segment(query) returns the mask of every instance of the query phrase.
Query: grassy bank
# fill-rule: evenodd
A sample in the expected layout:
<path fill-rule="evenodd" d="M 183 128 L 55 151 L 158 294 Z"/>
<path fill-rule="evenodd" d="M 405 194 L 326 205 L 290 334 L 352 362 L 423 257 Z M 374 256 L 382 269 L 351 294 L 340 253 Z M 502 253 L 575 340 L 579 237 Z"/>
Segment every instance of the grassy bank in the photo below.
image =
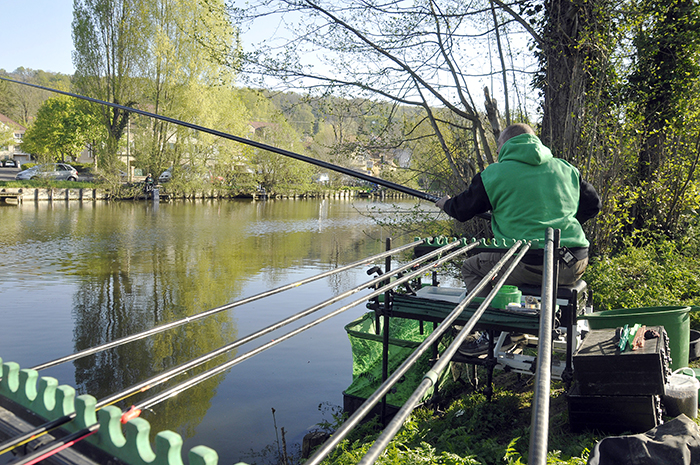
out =
<path fill-rule="evenodd" d="M 424 464 L 457 465 L 495 464 L 514 465 L 527 463 L 530 437 L 531 407 L 534 377 L 505 373 L 496 371 L 495 391 L 492 401 L 488 403 L 482 394 L 469 389 L 453 393 L 453 400 L 442 404 L 417 409 L 376 463 L 384 465 Z M 608 435 L 594 431 L 577 434 L 570 432 L 566 395 L 563 382 L 553 381 L 551 395 L 548 451 L 548 464 L 582 465 L 587 463 L 589 454 L 597 442 Z M 322 463 L 338 465 L 356 464 L 366 453 L 381 431 L 376 420 L 361 426 Z"/>

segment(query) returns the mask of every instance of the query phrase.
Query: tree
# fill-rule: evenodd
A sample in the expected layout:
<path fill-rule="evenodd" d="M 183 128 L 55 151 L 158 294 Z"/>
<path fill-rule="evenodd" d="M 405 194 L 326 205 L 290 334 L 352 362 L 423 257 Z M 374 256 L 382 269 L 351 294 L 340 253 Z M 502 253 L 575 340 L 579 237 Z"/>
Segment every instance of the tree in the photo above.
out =
<path fill-rule="evenodd" d="M 70 161 L 86 148 L 87 143 L 93 139 L 98 126 L 94 116 L 79 102 L 69 97 L 60 96 L 48 99 L 40 107 L 35 121 L 26 131 L 21 145 L 23 150 L 36 156 L 40 159 L 46 161 Z"/>
<path fill-rule="evenodd" d="M 238 134 L 244 133 L 247 120 L 242 104 L 236 100 L 232 87 L 236 69 L 237 34 L 225 15 L 223 2 L 213 0 L 205 3 L 193 0 L 152 0 L 143 3 L 144 13 L 148 19 L 145 44 L 149 59 L 143 62 L 143 99 L 156 113 Z M 217 162 L 228 167 L 232 162 L 231 143 L 206 134 L 195 134 L 190 130 L 161 121 L 140 119 L 140 124 L 144 132 L 139 137 L 135 148 L 137 162 L 152 173 L 169 166 L 186 162 L 193 166 L 214 166 Z"/>
<path fill-rule="evenodd" d="M 657 228 L 673 235 L 678 225 L 679 214 L 684 203 L 678 201 L 690 194 L 688 207 L 694 208 L 690 180 L 694 179 L 698 160 L 697 151 L 700 129 L 698 117 L 699 103 L 696 96 L 700 79 L 700 5 L 691 0 L 641 0 L 638 5 L 641 20 L 635 27 L 634 45 L 636 49 L 634 70 L 629 79 L 633 103 L 630 114 L 630 119 L 639 138 L 636 171 L 632 176 L 634 186 L 638 188 L 638 197 L 631 212 L 632 226 L 636 231 Z"/>
<path fill-rule="evenodd" d="M 134 106 L 138 99 L 138 76 L 142 65 L 145 48 L 144 31 L 148 29 L 142 9 L 142 2 L 135 0 L 74 0 L 73 38 L 75 50 L 73 54 L 73 60 L 75 68 L 74 87 L 81 94 L 113 103 L 129 106 Z M 111 171 L 116 164 L 118 144 L 128 123 L 128 113 L 120 109 L 104 106 L 95 107 L 107 135 L 104 152 L 99 164 Z"/>
<path fill-rule="evenodd" d="M 14 145 L 15 142 L 14 137 L 14 129 L 4 124 L 0 123 L 0 148 L 4 147 L 8 147 L 10 145 Z"/>

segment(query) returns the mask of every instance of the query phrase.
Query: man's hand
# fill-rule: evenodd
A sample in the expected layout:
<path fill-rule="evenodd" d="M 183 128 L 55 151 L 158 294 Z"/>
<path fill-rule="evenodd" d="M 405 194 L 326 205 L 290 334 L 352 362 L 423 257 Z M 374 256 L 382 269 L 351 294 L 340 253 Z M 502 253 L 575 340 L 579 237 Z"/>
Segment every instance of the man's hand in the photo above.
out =
<path fill-rule="evenodd" d="M 448 194 L 437 201 L 435 204 L 438 208 L 444 211 L 444 206 L 446 202 L 446 201 L 450 199 L 450 197 Z"/>

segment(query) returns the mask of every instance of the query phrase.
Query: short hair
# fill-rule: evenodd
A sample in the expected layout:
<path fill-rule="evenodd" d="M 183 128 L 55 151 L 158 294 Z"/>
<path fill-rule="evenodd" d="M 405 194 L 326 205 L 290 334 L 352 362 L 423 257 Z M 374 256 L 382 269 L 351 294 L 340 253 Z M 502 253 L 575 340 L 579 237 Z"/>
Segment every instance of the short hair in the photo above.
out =
<path fill-rule="evenodd" d="M 497 142 L 497 147 L 499 151 L 505 142 L 514 137 L 523 134 L 527 134 L 536 135 L 533 129 L 528 124 L 522 123 L 516 123 L 509 126 L 501 132 Z"/>

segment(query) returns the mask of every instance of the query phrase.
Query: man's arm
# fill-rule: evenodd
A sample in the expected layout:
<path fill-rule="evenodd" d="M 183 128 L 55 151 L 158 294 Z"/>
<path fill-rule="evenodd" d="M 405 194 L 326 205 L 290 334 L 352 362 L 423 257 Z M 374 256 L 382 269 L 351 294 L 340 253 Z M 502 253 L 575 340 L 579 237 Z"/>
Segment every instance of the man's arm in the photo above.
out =
<path fill-rule="evenodd" d="M 476 174 L 473 178 L 471 183 L 468 189 L 453 198 L 444 197 L 435 204 L 450 216 L 462 222 L 467 221 L 475 216 L 488 212 L 492 209 L 491 205 L 482 182 L 480 174 Z"/>
<path fill-rule="evenodd" d="M 580 181 L 580 193 L 578 210 L 575 218 L 582 224 L 594 217 L 599 213 L 602 208 L 602 203 L 594 187 L 582 178 Z"/>

